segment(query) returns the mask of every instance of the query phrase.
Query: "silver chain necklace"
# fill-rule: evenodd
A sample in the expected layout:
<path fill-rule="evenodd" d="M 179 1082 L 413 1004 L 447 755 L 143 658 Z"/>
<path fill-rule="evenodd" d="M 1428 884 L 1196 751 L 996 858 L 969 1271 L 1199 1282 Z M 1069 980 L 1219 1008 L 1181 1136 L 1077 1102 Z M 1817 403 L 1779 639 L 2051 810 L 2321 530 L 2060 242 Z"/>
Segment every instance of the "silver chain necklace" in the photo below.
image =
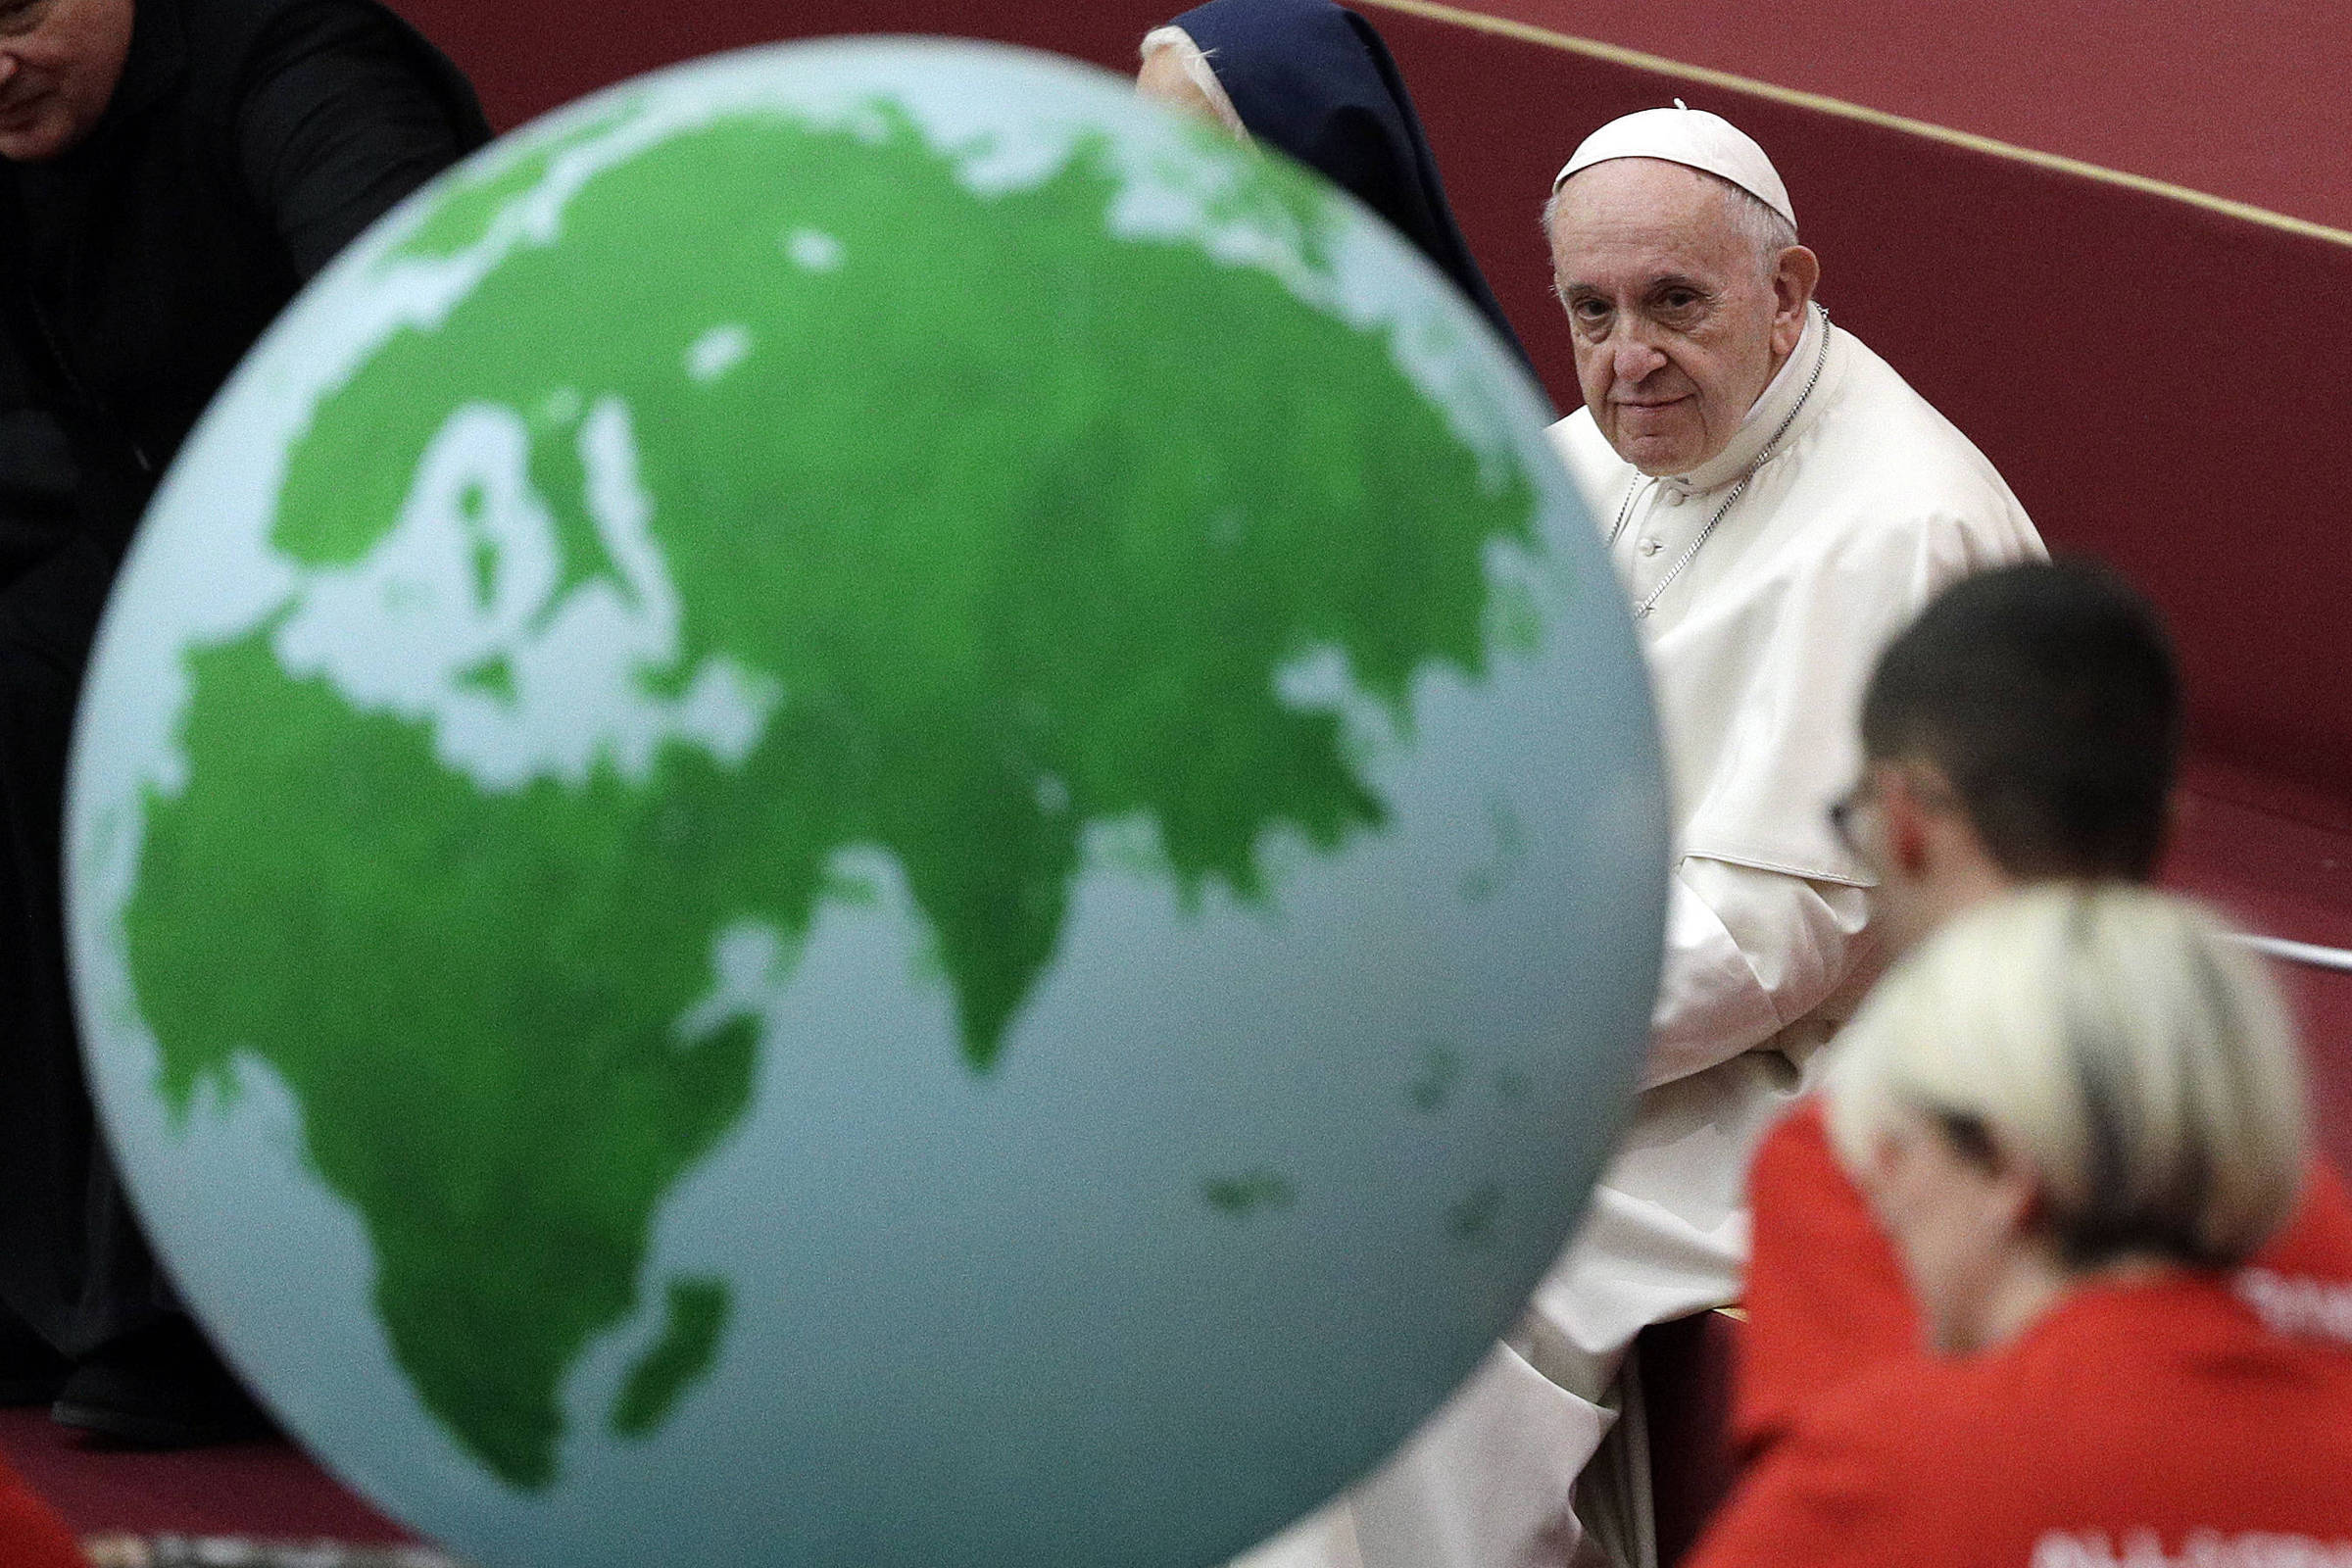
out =
<path fill-rule="evenodd" d="M 1773 456 L 1779 444 L 1806 405 L 1826 366 L 1832 330 L 1827 310 L 1817 305 L 1823 328 L 1822 339 L 1812 370 L 1798 400 L 1702 529 L 1645 599 L 1633 609 L 1636 620 L 1647 618 L 1660 598 L 1688 566 L 1748 486 L 1757 471 Z M 1628 524 L 1644 476 L 1636 472 L 1603 549 L 1612 552 Z"/>

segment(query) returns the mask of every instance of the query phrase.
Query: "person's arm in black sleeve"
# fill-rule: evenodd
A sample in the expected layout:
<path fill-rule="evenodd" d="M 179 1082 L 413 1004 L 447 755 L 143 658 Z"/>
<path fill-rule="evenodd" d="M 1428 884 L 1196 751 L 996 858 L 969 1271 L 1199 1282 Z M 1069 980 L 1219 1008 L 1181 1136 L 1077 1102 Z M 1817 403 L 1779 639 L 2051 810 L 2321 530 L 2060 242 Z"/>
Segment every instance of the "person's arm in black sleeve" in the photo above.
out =
<path fill-rule="evenodd" d="M 237 148 L 246 188 L 276 228 L 299 274 L 307 280 L 398 202 L 463 156 L 466 148 L 447 103 L 425 76 L 416 54 L 382 20 L 364 11 L 320 7 L 295 14 L 254 71 L 237 121 Z"/>

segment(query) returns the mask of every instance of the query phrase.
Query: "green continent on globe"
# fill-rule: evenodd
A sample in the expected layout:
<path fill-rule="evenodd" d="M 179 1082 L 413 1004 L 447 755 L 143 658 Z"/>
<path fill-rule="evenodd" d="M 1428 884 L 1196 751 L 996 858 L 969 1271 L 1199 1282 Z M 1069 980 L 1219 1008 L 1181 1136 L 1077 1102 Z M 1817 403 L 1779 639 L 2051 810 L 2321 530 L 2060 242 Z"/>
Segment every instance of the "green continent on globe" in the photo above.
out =
<path fill-rule="evenodd" d="M 732 1298 L 723 1281 L 691 1278 L 670 1283 L 668 1320 L 662 1339 L 633 1367 L 614 1404 L 611 1423 L 616 1434 L 632 1437 L 646 1434 L 659 1427 L 683 1390 L 705 1372 L 715 1352 Z"/>
<path fill-rule="evenodd" d="M 675 134 L 598 173 L 570 197 L 554 240 L 521 242 L 431 329 L 403 328 L 325 399 L 290 454 L 272 536 L 304 583 L 269 625 L 188 656 L 184 787 L 153 794 L 123 936 L 173 1107 L 249 1053 L 289 1086 L 320 1180 L 354 1206 L 374 1251 L 376 1306 L 398 1364 L 454 1439 L 514 1487 L 549 1486 L 566 1426 L 561 1391 L 586 1347 L 640 1311 L 653 1219 L 664 1196 L 742 1117 L 757 1074 L 759 1018 L 712 1004 L 726 933 L 764 928 L 786 956 L 840 889 L 843 851 L 889 856 L 927 925 L 969 1068 L 987 1070 L 1055 949 L 1089 825 L 1148 821 L 1163 871 L 1189 901 L 1210 880 L 1260 899 L 1259 839 L 1284 828 L 1326 851 L 1385 817 L 1349 758 L 1338 712 L 1282 696 L 1277 672 L 1336 649 L 1353 686 L 1404 722 L 1407 683 L 1433 662 L 1484 672 L 1490 541 L 1533 542 L 1535 487 L 1515 466 L 1496 477 L 1398 368 L 1387 336 L 1306 306 L 1264 270 L 1214 260 L 1200 242 L 1111 233 L 1122 177 L 1097 142 L 1028 188 L 980 193 L 888 105 L 868 124 L 835 129 L 747 114 Z M 715 1356 L 729 1307 L 721 1286 L 671 1280 L 666 1327 L 624 1383 L 611 1425 L 648 1432 Z M 1340 209 L 1295 171 L 1267 163 L 1238 197 L 1331 226 Z M 368 683 L 415 648 L 464 645 L 466 666 L 393 692 Z M 599 712 L 579 651 L 617 649 L 622 719 Z"/>

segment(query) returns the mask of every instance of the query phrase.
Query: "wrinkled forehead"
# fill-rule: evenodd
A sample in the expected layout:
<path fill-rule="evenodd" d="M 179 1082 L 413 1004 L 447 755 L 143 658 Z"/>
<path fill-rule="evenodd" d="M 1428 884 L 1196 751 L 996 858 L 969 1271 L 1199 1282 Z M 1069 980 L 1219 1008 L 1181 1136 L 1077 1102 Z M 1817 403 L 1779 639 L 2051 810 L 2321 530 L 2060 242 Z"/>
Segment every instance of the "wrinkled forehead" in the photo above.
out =
<path fill-rule="evenodd" d="M 1656 159 L 1629 158 L 1599 163 L 1578 172 L 1561 186 L 1553 204 L 1550 233 L 1555 269 L 1562 282 L 1602 280 L 1585 274 L 1605 272 L 1618 281 L 1627 272 L 1712 274 L 1739 270 L 1747 248 L 1738 220 L 1740 193 L 1726 180 L 1684 166 Z"/>

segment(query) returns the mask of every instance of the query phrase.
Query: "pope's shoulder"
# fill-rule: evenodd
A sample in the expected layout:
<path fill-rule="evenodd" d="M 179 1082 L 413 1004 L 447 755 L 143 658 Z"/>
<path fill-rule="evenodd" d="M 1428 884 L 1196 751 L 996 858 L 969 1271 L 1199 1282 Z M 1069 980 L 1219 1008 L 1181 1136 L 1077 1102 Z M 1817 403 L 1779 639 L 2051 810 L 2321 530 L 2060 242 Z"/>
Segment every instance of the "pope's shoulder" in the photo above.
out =
<path fill-rule="evenodd" d="M 1925 574 L 1926 586 L 1997 564 L 2045 556 L 2046 551 L 2025 508 L 1990 460 L 1951 421 L 1859 337 L 1838 327 L 1838 365 L 1820 417 L 1793 439 L 1784 460 L 1796 466 L 1781 494 L 1797 514 L 1806 553 L 1857 568 L 1864 561 Z"/>
<path fill-rule="evenodd" d="M 1931 513 L 1973 503 L 2024 514 L 2015 497 L 1993 464 L 1972 440 L 1859 337 L 1839 327 L 1843 363 L 1834 401 L 1818 428 L 1838 471 L 1849 482 L 1890 502 L 1905 502 Z"/>

